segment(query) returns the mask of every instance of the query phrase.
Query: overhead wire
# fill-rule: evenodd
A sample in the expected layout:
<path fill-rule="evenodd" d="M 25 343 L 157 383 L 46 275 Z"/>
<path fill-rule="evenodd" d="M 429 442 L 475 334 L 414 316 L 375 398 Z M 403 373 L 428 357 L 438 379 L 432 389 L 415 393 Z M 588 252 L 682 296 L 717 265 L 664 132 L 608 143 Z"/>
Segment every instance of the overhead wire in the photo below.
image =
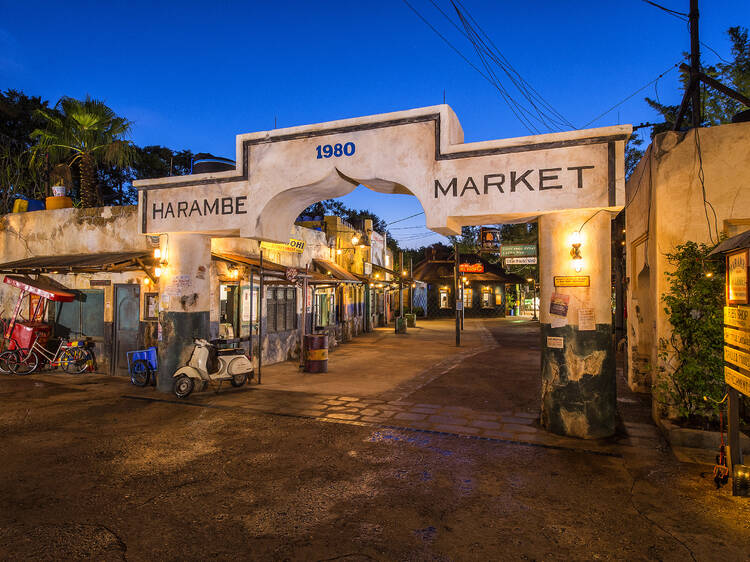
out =
<path fill-rule="evenodd" d="M 418 213 L 387 223 L 386 222 L 386 226 L 393 224 L 399 223 L 414 217 L 424 214 L 424 211 Z"/>

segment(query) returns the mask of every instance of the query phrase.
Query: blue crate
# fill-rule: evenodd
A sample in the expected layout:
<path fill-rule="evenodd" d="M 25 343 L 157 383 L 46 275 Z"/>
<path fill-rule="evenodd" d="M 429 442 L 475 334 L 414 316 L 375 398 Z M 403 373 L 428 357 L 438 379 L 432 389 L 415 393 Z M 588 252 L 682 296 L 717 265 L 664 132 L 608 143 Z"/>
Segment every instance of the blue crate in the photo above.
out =
<path fill-rule="evenodd" d="M 144 350 L 140 350 L 127 352 L 128 368 L 129 372 L 132 374 L 131 364 L 137 360 L 146 360 L 152 370 L 156 371 L 158 367 L 156 347 L 151 347 Z"/>

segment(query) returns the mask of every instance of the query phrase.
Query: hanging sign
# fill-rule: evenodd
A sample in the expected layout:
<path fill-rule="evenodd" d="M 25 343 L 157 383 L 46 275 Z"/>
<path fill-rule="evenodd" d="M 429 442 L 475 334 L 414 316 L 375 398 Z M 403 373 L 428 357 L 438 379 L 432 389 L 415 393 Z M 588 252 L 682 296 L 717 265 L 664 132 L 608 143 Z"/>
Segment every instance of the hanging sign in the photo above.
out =
<path fill-rule="evenodd" d="M 280 244 L 268 242 L 261 242 L 261 248 L 266 249 L 273 251 L 286 252 L 299 253 L 303 253 L 305 245 L 305 241 L 290 238 L 288 244 Z"/>
<path fill-rule="evenodd" d="M 537 257 L 513 257 L 511 258 L 505 258 L 505 265 L 537 265 Z"/>
<path fill-rule="evenodd" d="M 739 347 L 743 349 L 750 350 L 750 332 L 733 329 L 734 328 L 724 327 L 724 339 L 725 343 L 734 346 Z"/>
<path fill-rule="evenodd" d="M 459 264 L 459 271 L 463 273 L 484 273 L 484 265 L 480 262 L 478 263 L 469 264 L 467 263 L 463 263 Z"/>
<path fill-rule="evenodd" d="M 501 244 L 501 229 L 482 227 L 480 231 L 480 240 L 481 248 L 486 251 L 493 251 L 497 252 L 500 248 Z"/>
<path fill-rule="evenodd" d="M 727 300 L 727 304 L 733 305 L 742 304 L 748 304 L 748 257 L 750 249 L 744 249 L 740 251 L 733 253 L 727 255 L 726 261 L 727 280 L 726 284 L 727 292 L 726 296 Z"/>
<path fill-rule="evenodd" d="M 750 354 L 744 352 L 730 347 L 724 347 L 724 357 L 725 361 L 745 370 L 750 371 Z"/>
<path fill-rule="evenodd" d="M 554 276 L 554 287 L 590 287 L 590 276 Z"/>
<path fill-rule="evenodd" d="M 535 256 L 537 255 L 537 249 L 535 244 L 523 244 L 519 245 L 504 245 L 500 247 L 500 257 L 512 257 Z"/>

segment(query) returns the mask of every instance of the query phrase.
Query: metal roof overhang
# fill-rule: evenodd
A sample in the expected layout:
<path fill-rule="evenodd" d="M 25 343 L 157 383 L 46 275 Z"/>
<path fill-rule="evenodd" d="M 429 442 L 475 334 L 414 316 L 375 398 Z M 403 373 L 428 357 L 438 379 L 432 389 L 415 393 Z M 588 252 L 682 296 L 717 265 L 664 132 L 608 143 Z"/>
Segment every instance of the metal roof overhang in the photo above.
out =
<path fill-rule="evenodd" d="M 353 274 L 331 261 L 320 259 L 313 259 L 313 264 L 329 273 L 333 277 L 329 281 L 334 280 L 345 283 L 363 283 L 360 279 Z"/>
<path fill-rule="evenodd" d="M 75 299 L 75 295 L 61 289 L 42 279 L 38 279 L 34 280 L 26 277 L 8 276 L 4 276 L 4 283 L 11 285 L 29 293 L 34 294 L 54 302 L 71 302 Z"/>
<path fill-rule="evenodd" d="M 91 254 L 74 254 L 47 256 L 38 256 L 4 263 L 0 263 L 0 273 L 93 273 L 107 271 L 114 272 L 141 269 L 145 268 L 144 262 L 153 260 L 151 253 L 140 251 L 131 252 L 110 252 Z"/>

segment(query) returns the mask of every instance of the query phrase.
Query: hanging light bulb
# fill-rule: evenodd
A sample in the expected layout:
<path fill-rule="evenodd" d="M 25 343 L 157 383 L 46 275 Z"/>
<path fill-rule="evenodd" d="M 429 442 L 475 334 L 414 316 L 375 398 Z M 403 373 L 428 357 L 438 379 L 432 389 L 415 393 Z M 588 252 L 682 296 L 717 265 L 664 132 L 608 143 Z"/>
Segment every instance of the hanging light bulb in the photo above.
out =
<path fill-rule="evenodd" d="M 155 248 L 153 252 L 153 256 L 156 260 L 157 259 L 161 258 L 161 249 L 159 248 Z"/>
<path fill-rule="evenodd" d="M 351 241 L 354 246 L 358 245 L 359 241 L 359 238 L 355 233 L 352 237 Z"/>
<path fill-rule="evenodd" d="M 157 277 L 157 278 L 161 276 L 162 272 L 162 268 L 158 266 L 154 268 L 154 276 Z"/>

